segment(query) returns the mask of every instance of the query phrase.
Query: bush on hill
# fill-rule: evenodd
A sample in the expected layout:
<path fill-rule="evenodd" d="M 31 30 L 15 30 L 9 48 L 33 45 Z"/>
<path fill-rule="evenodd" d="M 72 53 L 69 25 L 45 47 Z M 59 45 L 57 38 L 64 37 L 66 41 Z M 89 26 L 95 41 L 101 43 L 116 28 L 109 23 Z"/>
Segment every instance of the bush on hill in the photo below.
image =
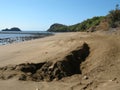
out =
<path fill-rule="evenodd" d="M 120 12 L 119 5 L 117 3 L 115 10 L 111 10 L 107 16 L 107 17 L 109 21 L 110 27 L 115 28 L 119 26 L 120 26 Z"/>
<path fill-rule="evenodd" d="M 83 22 L 73 25 L 68 26 L 61 24 L 57 24 L 57 23 L 52 25 L 48 30 L 48 31 L 53 32 L 70 32 L 85 31 L 90 31 L 103 30 L 107 30 L 112 27 L 113 28 L 120 27 L 120 11 L 119 6 L 117 3 L 115 10 L 111 10 L 108 15 L 104 16 L 96 16 L 90 19 L 84 20 Z"/>
<path fill-rule="evenodd" d="M 94 27 L 100 24 L 101 20 L 105 17 L 101 16 L 99 17 L 94 17 L 90 19 L 88 19 L 82 22 L 75 25 L 69 27 L 70 29 L 68 30 L 75 31 L 85 31 L 90 28 L 93 27 Z M 73 29 L 73 27 L 74 27 L 74 28 Z"/>
<path fill-rule="evenodd" d="M 80 23 L 73 25 L 68 26 L 61 24 L 56 23 L 50 26 L 50 29 L 49 27 L 48 31 L 53 32 L 74 32 L 81 31 L 85 31 L 90 28 L 95 26 L 99 25 L 101 21 L 104 17 L 102 16 L 98 17 L 93 17 L 92 19 L 88 19 Z"/>

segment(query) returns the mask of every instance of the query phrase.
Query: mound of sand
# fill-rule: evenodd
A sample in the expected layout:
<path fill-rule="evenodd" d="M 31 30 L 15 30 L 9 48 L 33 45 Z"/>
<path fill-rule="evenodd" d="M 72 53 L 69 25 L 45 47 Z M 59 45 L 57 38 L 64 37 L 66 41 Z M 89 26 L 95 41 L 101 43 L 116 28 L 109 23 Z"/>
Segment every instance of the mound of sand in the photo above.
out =
<path fill-rule="evenodd" d="M 71 52 L 60 61 L 53 62 L 51 61 L 39 63 L 34 64 L 36 63 L 27 63 L 16 65 L 7 66 L 0 68 L 1 74 L 0 79 L 4 79 L 3 80 L 12 78 L 13 77 L 18 76 L 19 80 L 25 80 L 40 81 L 44 80 L 51 81 L 55 79 L 58 80 L 62 79 L 64 77 L 71 76 L 75 74 L 81 74 L 80 65 L 85 59 L 89 54 L 89 47 L 85 42 L 81 48 L 77 48 L 77 49 Z M 12 73 L 7 73 L 10 72 Z"/>
<path fill-rule="evenodd" d="M 23 90 L 62 90 L 60 89 L 67 90 L 116 90 L 120 90 L 120 42 L 120 38 L 119 34 L 115 33 L 102 33 L 98 32 L 94 33 L 80 33 L 76 32 L 78 33 L 67 33 L 57 34 L 53 36 L 40 39 L 36 40 L 30 41 L 14 44 L 2 46 L 0 46 L 0 79 L 1 77 L 0 84 L 1 90 L 21 90 L 21 86 Z M 26 80 L 24 81 L 18 81 L 20 80 Z M 36 82 L 36 81 L 40 81 L 41 82 Z M 47 81 L 51 81 L 52 82 L 47 82 Z"/>

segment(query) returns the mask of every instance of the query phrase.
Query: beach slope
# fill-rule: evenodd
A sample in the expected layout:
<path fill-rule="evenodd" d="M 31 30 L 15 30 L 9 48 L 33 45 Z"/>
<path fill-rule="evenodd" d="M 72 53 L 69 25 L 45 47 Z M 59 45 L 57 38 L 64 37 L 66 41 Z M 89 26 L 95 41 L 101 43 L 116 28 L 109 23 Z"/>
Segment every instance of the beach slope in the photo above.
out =
<path fill-rule="evenodd" d="M 113 34 L 108 33 L 98 32 L 94 33 L 77 32 L 73 33 L 59 33 L 52 36 L 38 39 L 24 42 L 0 46 L 0 79 L 1 77 L 0 84 L 0 90 L 52 90 L 102 90 L 119 90 L 120 88 L 120 41 L 120 37 L 119 33 L 111 33 Z M 53 67 L 48 67 L 54 65 L 55 67 L 56 63 L 60 64 L 63 64 L 63 66 L 66 67 L 59 72 L 64 71 L 65 75 L 61 78 L 56 78 L 56 76 L 51 80 L 47 80 L 46 77 L 42 80 L 39 82 L 34 81 L 32 75 L 32 79 L 30 78 L 23 81 L 17 79 L 21 79 L 17 77 L 22 73 L 26 75 L 30 75 L 29 71 L 27 72 L 24 68 L 23 72 L 19 72 L 19 69 L 18 69 L 14 71 L 13 67 L 15 66 L 30 64 L 34 65 L 38 64 L 39 65 L 42 63 L 49 63 L 47 62 L 51 62 L 53 63 L 47 67 L 53 69 Z M 78 71 L 70 73 L 72 70 L 70 71 L 65 68 L 69 68 L 69 66 L 68 62 L 75 67 L 74 65 L 77 65 L 77 70 L 79 66 L 79 73 Z M 37 76 L 36 72 L 42 72 L 40 71 L 42 70 L 38 70 L 35 72 L 30 72 L 36 76 Z M 75 64 L 74 60 L 82 60 L 78 63 L 80 64 Z M 12 72 L 12 76 L 10 78 L 9 76 Z M 72 55 L 72 59 L 68 57 Z M 45 71 L 42 75 L 46 75 Z M 76 70 L 76 67 L 75 69 L 71 68 L 71 69 Z M 56 75 L 61 74 L 60 72 Z M 62 63 L 57 63 L 59 62 L 64 62 Z M 12 67 L 12 69 L 10 68 L 8 67 Z"/>

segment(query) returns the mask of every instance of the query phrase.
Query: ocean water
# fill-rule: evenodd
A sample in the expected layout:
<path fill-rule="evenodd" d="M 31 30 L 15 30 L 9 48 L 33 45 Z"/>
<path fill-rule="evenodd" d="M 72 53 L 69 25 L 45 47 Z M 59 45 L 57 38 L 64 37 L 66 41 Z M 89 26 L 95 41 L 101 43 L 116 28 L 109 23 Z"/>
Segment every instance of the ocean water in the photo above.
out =
<path fill-rule="evenodd" d="M 0 34 L 0 39 L 9 38 L 21 37 L 28 36 L 32 36 L 32 34 Z"/>
<path fill-rule="evenodd" d="M 40 38 L 46 36 L 51 35 L 53 34 L 48 32 L 34 31 L 21 31 L 23 32 L 16 31 L 18 32 L 12 31 L 7 32 L 9 31 L 0 31 L 0 45 L 10 44 L 13 43 L 25 41 L 33 39 Z"/>

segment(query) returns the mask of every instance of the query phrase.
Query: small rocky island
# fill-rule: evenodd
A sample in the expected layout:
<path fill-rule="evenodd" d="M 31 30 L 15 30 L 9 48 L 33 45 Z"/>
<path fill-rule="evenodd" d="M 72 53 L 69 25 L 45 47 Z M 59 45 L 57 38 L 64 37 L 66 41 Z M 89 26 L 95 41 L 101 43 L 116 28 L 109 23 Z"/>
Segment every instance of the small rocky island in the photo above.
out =
<path fill-rule="evenodd" d="M 14 27 L 10 29 L 7 28 L 2 30 L 3 31 L 22 31 L 19 29 L 20 28 Z"/>

